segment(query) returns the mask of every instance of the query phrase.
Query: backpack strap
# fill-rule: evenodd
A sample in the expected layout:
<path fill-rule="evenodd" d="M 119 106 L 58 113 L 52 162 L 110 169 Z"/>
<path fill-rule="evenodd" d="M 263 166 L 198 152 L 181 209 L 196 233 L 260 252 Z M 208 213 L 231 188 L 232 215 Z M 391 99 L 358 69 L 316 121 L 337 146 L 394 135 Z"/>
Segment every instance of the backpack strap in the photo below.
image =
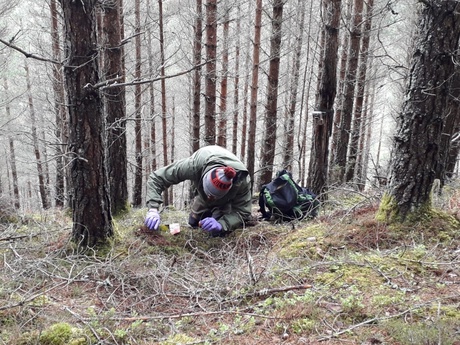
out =
<path fill-rule="evenodd" d="M 264 192 L 266 188 L 267 187 L 263 186 L 260 191 L 259 196 L 259 204 L 260 210 L 259 210 L 262 214 L 262 218 L 264 219 L 268 219 L 271 217 L 271 213 L 267 210 L 265 201 L 264 196 Z"/>

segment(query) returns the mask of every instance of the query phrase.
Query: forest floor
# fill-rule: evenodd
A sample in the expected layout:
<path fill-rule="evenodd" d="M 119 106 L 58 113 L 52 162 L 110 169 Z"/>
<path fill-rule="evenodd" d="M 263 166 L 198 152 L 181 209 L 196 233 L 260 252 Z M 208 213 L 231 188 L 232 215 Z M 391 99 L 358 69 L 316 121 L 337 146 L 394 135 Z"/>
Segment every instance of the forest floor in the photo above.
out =
<path fill-rule="evenodd" d="M 161 216 L 164 223 L 181 222 L 181 232 L 175 236 L 166 231 L 153 232 L 142 229 L 145 209 L 135 210 L 116 220 L 116 237 L 105 249 L 81 254 L 70 240 L 71 220 L 68 213 L 56 210 L 24 215 L 12 223 L 2 219 L 0 230 L 0 344 L 24 344 L 230 344 L 246 345 L 259 344 L 424 344 L 460 345 L 460 224 L 456 217 L 460 212 L 460 190 L 446 188 L 442 196 L 433 201 L 442 212 L 419 223 L 396 227 L 391 227 L 375 220 L 381 194 L 377 191 L 360 193 L 344 188 L 332 192 L 316 220 L 289 223 L 257 222 L 224 238 L 213 238 L 201 231 L 190 229 L 185 225 L 188 217 L 185 211 L 166 210 Z"/>

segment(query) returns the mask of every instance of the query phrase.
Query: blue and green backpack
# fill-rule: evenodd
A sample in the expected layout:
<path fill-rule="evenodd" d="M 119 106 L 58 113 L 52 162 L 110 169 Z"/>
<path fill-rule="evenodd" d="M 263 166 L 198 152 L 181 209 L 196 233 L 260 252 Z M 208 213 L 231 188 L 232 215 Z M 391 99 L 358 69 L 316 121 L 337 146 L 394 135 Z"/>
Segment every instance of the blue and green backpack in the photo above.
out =
<path fill-rule="evenodd" d="M 271 182 L 262 186 L 259 196 L 259 205 L 262 218 L 268 220 L 272 218 L 279 219 L 284 221 L 299 220 L 307 218 L 313 218 L 317 216 L 320 203 L 316 195 L 308 189 L 300 186 L 292 179 L 292 174 L 285 170 L 281 170 Z"/>

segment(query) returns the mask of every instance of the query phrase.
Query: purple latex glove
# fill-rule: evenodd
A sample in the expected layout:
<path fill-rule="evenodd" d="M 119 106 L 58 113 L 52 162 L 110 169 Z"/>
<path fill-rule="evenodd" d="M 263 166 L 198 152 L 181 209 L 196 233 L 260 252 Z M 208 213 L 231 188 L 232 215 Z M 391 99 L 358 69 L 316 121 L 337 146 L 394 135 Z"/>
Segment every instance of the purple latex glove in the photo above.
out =
<path fill-rule="evenodd" d="M 149 209 L 149 210 L 147 213 L 145 220 L 145 225 L 151 230 L 157 230 L 159 226 L 161 221 L 160 216 L 157 210 L 158 209 Z"/>
<path fill-rule="evenodd" d="M 207 217 L 200 221 L 200 224 L 199 224 L 202 229 L 209 232 L 221 231 L 222 229 L 222 225 L 215 219 L 211 217 Z"/>

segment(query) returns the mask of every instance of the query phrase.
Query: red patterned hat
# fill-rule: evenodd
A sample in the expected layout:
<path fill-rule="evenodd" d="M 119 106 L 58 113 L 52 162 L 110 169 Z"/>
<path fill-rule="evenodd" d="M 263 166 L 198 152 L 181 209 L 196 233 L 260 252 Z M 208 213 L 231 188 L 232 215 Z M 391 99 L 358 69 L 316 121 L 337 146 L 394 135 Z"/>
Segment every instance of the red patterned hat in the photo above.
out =
<path fill-rule="evenodd" d="M 232 179 L 236 176 L 236 172 L 234 168 L 228 166 L 226 167 L 219 167 L 212 169 L 205 174 L 203 178 L 203 189 L 207 196 L 210 196 L 216 199 L 222 198 L 230 189 L 232 186 Z"/>

